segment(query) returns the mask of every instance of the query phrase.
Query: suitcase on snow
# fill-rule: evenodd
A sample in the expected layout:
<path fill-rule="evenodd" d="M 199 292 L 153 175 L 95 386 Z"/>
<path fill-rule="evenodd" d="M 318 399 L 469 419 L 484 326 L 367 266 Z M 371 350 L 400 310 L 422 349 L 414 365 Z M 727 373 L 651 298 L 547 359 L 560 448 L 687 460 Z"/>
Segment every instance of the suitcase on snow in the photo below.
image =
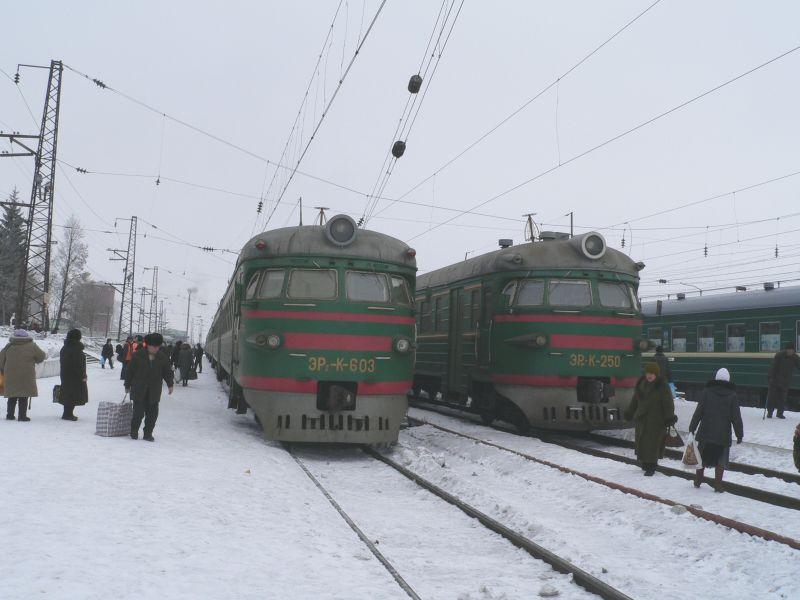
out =
<path fill-rule="evenodd" d="M 127 393 L 121 402 L 102 401 L 99 403 L 96 424 L 96 434 L 105 437 L 125 436 L 130 434 L 131 428 L 131 422 L 133 414 L 133 407 L 131 402 L 126 402 Z"/>

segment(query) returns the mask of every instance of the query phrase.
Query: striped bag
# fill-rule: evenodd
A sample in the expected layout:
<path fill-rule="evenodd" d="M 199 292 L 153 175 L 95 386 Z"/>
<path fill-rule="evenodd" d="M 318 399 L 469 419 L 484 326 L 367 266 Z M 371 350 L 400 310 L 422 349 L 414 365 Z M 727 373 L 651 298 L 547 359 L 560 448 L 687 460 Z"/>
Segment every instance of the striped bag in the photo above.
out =
<path fill-rule="evenodd" d="M 130 434 L 133 411 L 133 407 L 131 402 L 126 402 L 127 396 L 127 392 L 120 403 L 115 402 L 103 401 L 99 402 L 96 424 L 96 434 L 105 437 L 125 436 Z"/>

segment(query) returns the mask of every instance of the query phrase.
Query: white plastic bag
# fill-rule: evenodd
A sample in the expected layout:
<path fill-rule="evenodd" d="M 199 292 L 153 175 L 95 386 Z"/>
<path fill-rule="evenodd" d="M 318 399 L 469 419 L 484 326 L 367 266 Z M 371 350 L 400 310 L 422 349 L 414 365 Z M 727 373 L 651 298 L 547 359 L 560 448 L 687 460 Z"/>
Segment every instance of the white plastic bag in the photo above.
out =
<path fill-rule="evenodd" d="M 694 434 L 690 434 L 687 440 L 681 461 L 683 469 L 693 471 L 702 467 L 702 462 L 698 448 L 695 442 Z"/>

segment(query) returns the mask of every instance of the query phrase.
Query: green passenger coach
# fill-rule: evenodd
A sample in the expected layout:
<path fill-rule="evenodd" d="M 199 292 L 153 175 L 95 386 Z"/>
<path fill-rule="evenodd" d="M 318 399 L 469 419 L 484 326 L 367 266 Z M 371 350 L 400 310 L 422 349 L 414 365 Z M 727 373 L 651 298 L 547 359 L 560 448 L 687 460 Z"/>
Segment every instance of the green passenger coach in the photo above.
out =
<path fill-rule="evenodd" d="M 238 259 L 235 272 L 209 331 L 206 347 L 219 378 L 229 381 L 229 407 L 243 413 L 252 408 L 268 439 L 307 442 L 386 443 L 395 441 L 407 408 L 407 393 L 411 386 L 415 338 L 413 308 L 415 251 L 399 240 L 377 232 L 358 229 L 352 218 L 341 215 L 331 218 L 325 226 L 300 226 L 267 231 L 248 241 Z"/>
<path fill-rule="evenodd" d="M 571 238 L 565 234 L 543 233 L 539 242 L 512 246 L 501 239 L 501 249 L 417 277 L 418 343 L 413 391 L 416 397 L 456 405 L 480 414 L 485 423 L 500 418 L 524 429 L 530 426 L 553 429 L 582 430 L 627 427 L 622 415 L 641 372 L 641 353 L 648 345 L 640 337 L 642 321 L 637 298 L 639 272 L 644 265 L 609 247 L 599 233 L 589 233 Z"/>
<path fill-rule="evenodd" d="M 777 288 L 769 283 L 761 290 L 692 297 L 681 295 L 676 299 L 645 303 L 643 307 L 645 318 L 643 336 L 654 344 L 663 346 L 668 357 L 673 379 L 679 389 L 690 399 L 711 379 L 718 368 L 725 367 L 731 372 L 732 380 L 737 386 L 740 402 L 752 406 L 763 406 L 766 399 L 769 369 L 775 353 L 788 342 L 800 343 L 800 287 Z M 787 404 L 794 409 L 800 408 L 800 377 L 794 374 Z"/>

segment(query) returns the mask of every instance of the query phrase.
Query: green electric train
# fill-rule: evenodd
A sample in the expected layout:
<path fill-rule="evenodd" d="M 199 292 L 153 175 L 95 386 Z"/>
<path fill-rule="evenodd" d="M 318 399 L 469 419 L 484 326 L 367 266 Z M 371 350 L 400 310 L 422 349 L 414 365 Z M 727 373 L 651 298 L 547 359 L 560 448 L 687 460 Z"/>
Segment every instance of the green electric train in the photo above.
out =
<path fill-rule="evenodd" d="M 499 418 L 525 429 L 531 426 L 550 429 L 582 430 L 630 427 L 622 418 L 641 372 L 642 352 L 649 348 L 649 342 L 641 339 L 642 319 L 637 297 L 640 270 L 645 266 L 608 247 L 600 234 L 593 232 L 573 237 L 557 233 L 543 233 L 539 242 L 511 246 L 511 240 L 501 240 L 501 249 L 417 277 L 417 347 L 413 394 L 417 398 L 450 404 L 477 413 L 487 423 Z"/>
<path fill-rule="evenodd" d="M 780 288 L 767 282 L 762 289 L 714 295 L 687 297 L 681 293 L 676 299 L 644 303 L 643 308 L 645 324 L 642 335 L 653 344 L 662 346 L 669 360 L 673 380 L 679 390 L 685 392 L 687 399 L 693 399 L 696 394 L 721 366 L 728 368 L 738 391 L 740 403 L 751 406 L 764 406 L 768 385 L 768 373 L 774 354 L 788 342 L 800 343 L 800 286 Z M 789 408 L 800 409 L 800 377 L 795 373 L 787 400 Z"/>
<path fill-rule="evenodd" d="M 239 256 L 233 276 L 208 333 L 206 350 L 220 379 L 229 381 L 229 407 L 243 413 L 252 408 L 268 439 L 304 442 L 384 443 L 394 442 L 407 409 L 407 393 L 411 386 L 415 338 L 413 304 L 416 267 L 415 251 L 402 241 L 377 232 L 359 229 L 350 217 L 341 215 L 331 218 L 325 226 L 296 226 L 264 232 L 247 242 Z"/>

